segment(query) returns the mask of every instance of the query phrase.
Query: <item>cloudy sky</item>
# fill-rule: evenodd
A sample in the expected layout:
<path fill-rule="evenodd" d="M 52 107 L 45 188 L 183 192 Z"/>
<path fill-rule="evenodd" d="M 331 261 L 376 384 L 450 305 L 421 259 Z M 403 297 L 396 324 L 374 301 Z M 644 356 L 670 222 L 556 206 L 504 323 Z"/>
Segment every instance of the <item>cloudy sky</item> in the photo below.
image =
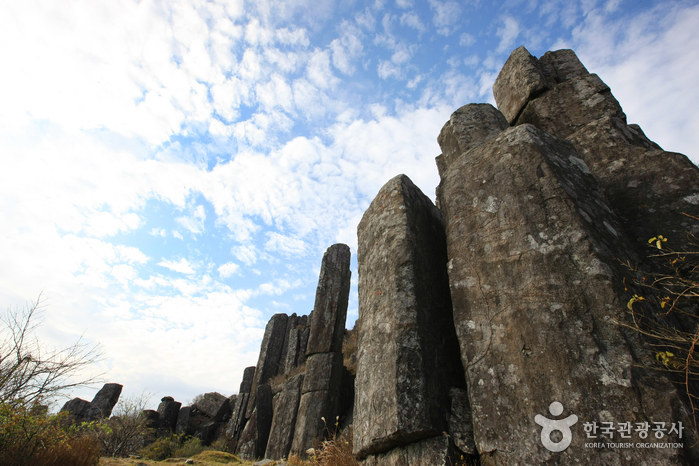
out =
<path fill-rule="evenodd" d="M 574 48 L 588 69 L 609 84 L 632 122 L 641 124 L 647 135 L 665 148 L 699 160 L 699 1 L 585 0 L 431 1 L 205 0 L 5 0 L 0 3 L 0 302 L 6 309 L 43 297 L 44 321 L 39 336 L 46 344 L 64 346 L 79 338 L 103 344 L 105 379 L 125 385 L 125 394 L 153 393 L 152 406 L 168 394 L 185 403 L 201 392 L 218 391 L 229 396 L 237 391 L 244 367 L 255 364 L 265 323 L 276 312 L 306 314 L 312 309 L 322 253 L 333 243 L 345 242 L 356 255 L 356 225 L 383 183 L 404 172 L 432 199 L 438 178 L 434 159 L 440 152 L 435 138 L 453 110 L 472 102 L 493 102 L 491 86 L 512 49 L 524 44 L 534 56 L 560 48 Z M 353 256 L 353 287 L 349 305 L 348 328 L 357 320 L 356 260 Z M 91 400 L 94 389 L 72 393 Z"/>

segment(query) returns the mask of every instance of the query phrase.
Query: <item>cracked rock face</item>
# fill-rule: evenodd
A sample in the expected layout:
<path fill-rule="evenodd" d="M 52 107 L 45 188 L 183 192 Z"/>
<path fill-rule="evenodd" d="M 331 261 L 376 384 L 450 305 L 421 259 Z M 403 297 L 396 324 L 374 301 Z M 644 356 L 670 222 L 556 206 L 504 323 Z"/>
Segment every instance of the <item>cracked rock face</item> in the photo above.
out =
<path fill-rule="evenodd" d="M 542 130 L 573 143 L 581 157 L 598 180 L 609 202 L 641 259 L 648 255 L 647 240 L 660 234 L 670 239 L 673 248 L 679 250 L 688 245 L 687 232 L 699 234 L 699 226 L 683 213 L 699 217 L 699 170 L 685 155 L 664 151 L 647 137 L 638 125 L 627 125 L 626 115 L 606 84 L 595 74 L 589 73 L 572 50 L 549 51 L 538 60 L 521 46 L 512 55 L 498 77 L 494 86 L 494 93 L 499 108 L 513 125 L 532 124 Z M 531 87 L 522 76 L 543 76 L 548 84 L 537 87 L 537 92 L 530 92 Z M 517 100 L 517 116 L 509 112 L 513 99 Z"/>
<path fill-rule="evenodd" d="M 450 407 L 448 397 L 449 389 L 454 386 L 464 387 L 463 370 L 458 361 L 458 347 L 453 326 L 446 268 L 446 246 L 441 215 L 429 199 L 404 175 L 399 175 L 385 184 L 364 215 L 358 227 L 359 299 L 358 349 L 354 412 L 354 453 L 360 458 L 385 452 L 422 439 L 437 437 L 448 429 L 446 421 Z"/>
<path fill-rule="evenodd" d="M 599 465 L 651 461 L 661 464 L 680 464 L 677 450 L 627 450 L 613 453 L 584 447 L 583 422 L 643 422 L 647 415 L 670 422 L 677 421 L 677 391 L 664 377 L 635 366 L 649 361 L 640 344 L 610 320 L 623 317 L 623 275 L 618 261 L 634 257 L 617 219 L 596 180 L 573 145 L 525 123 L 502 131 L 499 135 L 465 152 L 443 173 L 437 194 L 445 221 L 449 260 L 448 269 L 455 323 L 467 379 L 476 447 L 484 464 L 569 464 L 580 459 Z M 549 416 L 549 405 L 556 400 L 564 406 L 563 418 L 573 413 L 582 421 L 574 426 L 571 447 L 555 454 L 543 447 L 538 426 L 532 423 L 537 414 Z"/>

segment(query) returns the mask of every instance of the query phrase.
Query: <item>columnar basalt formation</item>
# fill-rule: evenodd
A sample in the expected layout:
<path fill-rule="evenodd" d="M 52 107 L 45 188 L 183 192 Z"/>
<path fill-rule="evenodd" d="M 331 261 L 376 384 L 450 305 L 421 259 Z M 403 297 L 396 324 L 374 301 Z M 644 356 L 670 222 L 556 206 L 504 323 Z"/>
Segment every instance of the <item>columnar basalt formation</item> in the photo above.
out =
<path fill-rule="evenodd" d="M 679 405 L 678 393 L 664 376 L 637 366 L 650 363 L 640 344 L 611 320 L 622 320 L 625 299 L 620 261 L 636 260 L 618 220 L 595 179 L 573 145 L 527 124 L 507 129 L 451 158 L 451 164 L 442 172 L 438 192 L 439 204 L 446 222 L 449 261 L 448 268 L 455 323 L 467 378 L 476 446 L 483 464 L 565 464 L 581 460 L 594 463 L 619 464 L 649 460 L 664 464 L 680 463 L 677 450 L 626 450 L 616 453 L 584 447 L 585 435 L 574 436 L 569 449 L 555 454 L 544 447 L 532 421 L 538 413 L 546 415 L 552 402 L 562 402 L 565 416 L 572 413 L 588 422 L 664 420 L 670 422 L 687 420 L 675 412 Z M 468 106 L 459 110 L 461 114 L 485 111 L 481 106 Z M 442 141 L 451 139 L 444 135 L 455 129 L 450 121 L 442 131 Z"/>
<path fill-rule="evenodd" d="M 288 337 L 286 332 L 289 316 L 285 314 L 275 314 L 267 324 L 263 338 L 259 357 L 251 387 L 250 396 L 245 417 L 249 419 L 255 406 L 256 391 L 258 386 L 265 383 L 279 372 L 279 365 L 283 349 L 283 344 Z"/>
<path fill-rule="evenodd" d="M 342 340 L 344 335 L 350 285 L 350 248 L 343 244 L 336 244 L 327 249 L 323 257 L 313 312 L 310 317 L 310 330 L 306 352 L 306 369 L 291 450 L 293 454 L 304 456 L 315 440 L 323 438 L 327 427 L 332 427 L 339 415 L 343 363 L 342 350 Z"/>
<path fill-rule="evenodd" d="M 275 396 L 273 402 L 273 416 L 268 443 L 264 458 L 279 459 L 287 457 L 291 449 L 296 423 L 297 414 L 301 397 L 301 391 L 304 379 L 304 374 L 298 374 L 288 379 L 284 384 L 282 391 Z"/>
<path fill-rule="evenodd" d="M 442 438 L 442 433 L 448 431 L 449 391 L 452 387 L 466 388 L 462 369 L 458 356 L 458 345 L 452 319 L 452 308 L 446 271 L 447 252 L 443 220 L 437 208 L 404 174 L 389 181 L 380 191 L 364 215 L 358 227 L 359 297 L 359 314 L 360 326 L 354 414 L 354 452 L 360 459 L 406 446 L 427 438 L 438 438 L 424 445 L 444 444 L 444 448 L 430 448 L 424 451 L 414 446 L 387 455 L 401 464 L 441 464 L 450 448 L 446 437 Z M 374 458 L 367 459 L 367 464 L 393 464 L 389 460 Z M 417 456 L 406 453 L 415 450 Z"/>
<path fill-rule="evenodd" d="M 647 138 L 638 125 L 628 125 L 623 110 L 607 85 L 595 74 L 590 74 L 572 50 L 560 50 L 547 53 L 537 60 L 523 46 L 514 51 L 503 68 L 494 86 L 495 99 L 510 123 L 514 125 L 529 123 L 549 133 L 573 143 L 579 154 L 601 185 L 624 230 L 642 257 L 646 255 L 647 239 L 660 234 L 671 240 L 669 244 L 677 251 L 688 245 L 687 232 L 698 233 L 697 227 L 685 213 L 699 217 L 699 170 L 685 155 L 664 151 L 655 143 Z"/>
<path fill-rule="evenodd" d="M 500 110 L 488 104 L 469 104 L 454 112 L 437 138 L 443 154 L 436 158 L 440 178 L 435 205 L 403 174 L 383 185 L 358 225 L 359 311 L 355 378 L 343 364 L 343 342 L 350 284 L 350 249 L 342 244 L 330 246 L 323 257 L 314 308 L 310 316 L 275 314 L 266 327 L 257 366 L 246 368 L 238 393 L 230 398 L 210 392 L 192 406 L 183 408 L 171 397 L 164 397 L 157 411 L 147 412 L 149 425 L 168 435 L 172 430 L 210 442 L 224 423 L 229 448 L 247 459 L 270 458 L 275 460 L 305 452 L 336 426 L 353 425 L 353 451 L 363 466 L 445 466 L 459 463 L 464 456 L 483 465 L 576 464 L 699 464 L 692 419 L 680 393 L 654 358 L 655 349 L 624 325 L 632 290 L 625 289 L 623 280 L 634 275 L 622 263 L 646 265 L 644 248 L 649 237 L 663 234 L 677 250 L 686 245 L 686 231 L 694 231 L 684 212 L 699 218 L 699 170 L 683 155 L 663 151 L 635 125 L 630 125 L 609 88 L 568 50 L 549 52 L 537 60 L 523 46 L 513 52 L 492 89 Z M 101 390 L 92 403 L 74 398 L 63 407 L 74 419 L 83 420 L 110 412 L 121 389 L 115 385 Z M 559 437 L 551 437 L 551 422 L 566 424 Z M 640 448 L 637 442 L 664 447 Z M 647 436 L 639 434 L 639 426 L 647 426 Z"/>

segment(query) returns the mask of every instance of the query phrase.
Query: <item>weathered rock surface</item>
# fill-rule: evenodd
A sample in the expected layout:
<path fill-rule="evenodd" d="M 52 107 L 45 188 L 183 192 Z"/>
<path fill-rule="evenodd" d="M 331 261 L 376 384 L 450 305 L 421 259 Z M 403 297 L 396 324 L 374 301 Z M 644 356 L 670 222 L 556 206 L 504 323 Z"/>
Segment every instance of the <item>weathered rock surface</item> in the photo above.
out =
<path fill-rule="evenodd" d="M 513 123 L 528 101 L 545 91 L 549 86 L 546 78 L 539 67 L 536 59 L 522 46 L 512 52 L 500 73 L 501 79 L 497 79 L 493 87 L 493 92 L 495 99 L 498 103 L 498 107 L 509 123 Z"/>
<path fill-rule="evenodd" d="M 191 436 L 194 432 L 194 427 L 190 423 L 190 419 L 194 408 L 190 406 L 182 407 L 179 410 L 176 424 L 175 433 L 179 435 L 189 435 Z"/>
<path fill-rule="evenodd" d="M 509 123 L 502 114 L 490 104 L 469 104 L 459 109 L 452 114 L 449 121 L 443 127 L 438 137 L 438 141 L 443 153 L 437 158 L 437 165 L 440 173 L 446 170 L 451 164 L 453 160 L 468 150 L 487 141 L 509 127 Z"/>
<path fill-rule="evenodd" d="M 87 419 L 87 415 L 90 409 L 91 403 L 88 401 L 77 397 L 72 399 L 65 403 L 59 412 L 67 412 L 71 419 L 77 422 L 81 422 L 86 419 Z"/>
<path fill-rule="evenodd" d="M 238 442 L 238 452 L 243 459 L 252 460 L 263 457 L 265 453 L 269 436 L 273 416 L 272 409 L 272 400 L 271 389 L 268 384 L 263 384 L 258 387 L 252 414 L 245 426 Z"/>
<path fill-rule="evenodd" d="M 252 366 L 246 368 L 239 388 L 239 392 L 231 409 L 231 418 L 224 429 L 224 433 L 228 441 L 229 451 L 236 451 L 237 446 L 237 442 L 245 425 L 245 416 L 247 405 L 256 367 Z"/>
<path fill-rule="evenodd" d="M 181 407 L 181 403 L 175 401 L 171 396 L 166 396 L 161 399 L 161 402 L 158 407 L 159 419 L 159 427 L 170 431 L 171 432 L 175 432 L 176 428 L 179 411 Z"/>
<path fill-rule="evenodd" d="M 652 363 L 640 342 L 610 320 L 624 318 L 623 274 L 619 261 L 634 258 L 622 229 L 595 178 L 572 145 L 528 124 L 509 129 L 457 157 L 442 177 L 437 193 L 446 224 L 449 261 L 448 268 L 455 323 L 468 385 L 475 442 L 482 464 L 569 464 L 576 461 L 594 464 L 680 464 L 679 451 L 671 449 L 602 450 L 583 447 L 587 439 L 582 427 L 584 422 L 643 422 L 647 419 L 675 422 L 684 419 L 677 392 L 665 377 L 642 366 Z M 542 446 L 539 428 L 531 423 L 537 414 L 548 417 L 550 403 L 557 401 L 564 405 L 563 417 L 575 413 L 580 421 L 573 427 L 572 444 L 563 452 L 553 453 Z"/>
<path fill-rule="evenodd" d="M 103 386 L 94 397 L 91 403 L 90 408 L 87 414 L 87 418 L 91 420 L 97 420 L 109 418 L 114 407 L 118 402 L 123 386 L 115 383 L 108 383 Z"/>
<path fill-rule="evenodd" d="M 372 455 L 365 458 L 361 463 L 362 466 L 449 466 L 457 464 L 457 460 L 460 459 L 460 455 L 455 452 L 447 436 L 442 436 L 425 439 L 399 447 L 393 449 L 387 453 Z"/>
<path fill-rule="evenodd" d="M 206 393 L 202 399 L 197 402 L 196 407 L 212 420 L 216 422 L 220 422 L 231 413 L 230 404 L 230 399 L 216 392 L 211 393 Z"/>
<path fill-rule="evenodd" d="M 304 374 L 299 374 L 288 379 L 284 384 L 283 388 L 274 404 L 274 410 L 266 452 L 264 458 L 279 459 L 286 458 L 291 450 L 297 415 L 304 378 Z"/>
<path fill-rule="evenodd" d="M 596 74 L 590 74 L 571 49 L 548 52 L 537 61 L 523 47 L 515 51 L 520 61 L 526 61 L 533 67 L 537 66 L 547 78 L 549 85 L 545 92 L 529 96 L 524 109 L 516 120 L 509 120 L 517 124 L 530 123 L 547 132 L 572 142 L 591 171 L 600 182 L 610 203 L 641 259 L 647 256 L 647 239 L 660 234 L 669 239 L 672 249 L 680 250 L 688 245 L 687 232 L 699 233 L 696 223 L 682 213 L 699 216 L 699 170 L 685 155 L 664 151 L 647 137 L 638 125 L 627 125 L 626 116 L 607 85 Z M 495 97 L 501 110 L 508 106 L 508 100 L 498 96 L 526 94 L 526 88 L 512 76 L 513 69 L 503 68 L 494 86 L 502 91 Z"/>
<path fill-rule="evenodd" d="M 430 200 L 404 175 L 398 175 L 383 186 L 358 225 L 359 301 L 358 367 L 355 385 L 354 424 L 354 453 L 361 458 L 426 438 L 439 436 L 448 429 L 446 420 L 450 407 L 448 396 L 450 387 L 466 387 L 458 356 L 459 350 L 454 327 L 446 266 L 447 258 L 446 241 L 442 217 Z"/>
<path fill-rule="evenodd" d="M 328 248 L 323 257 L 318 285 L 316 292 L 314 308 L 310 318 L 310 325 L 311 329 L 306 350 L 306 356 L 318 353 L 342 352 L 342 339 L 344 334 L 350 285 L 350 248 L 344 244 L 335 244 Z"/>
<path fill-rule="evenodd" d="M 451 407 L 448 422 L 449 428 L 448 432 L 457 448 L 462 452 L 469 455 L 478 455 L 475 444 L 473 434 L 473 426 L 469 401 L 467 391 L 459 388 L 452 388 L 449 392 L 449 396 L 451 403 Z"/>
<path fill-rule="evenodd" d="M 259 356 L 250 391 L 250 395 L 245 417 L 249 419 L 252 415 L 252 411 L 256 405 L 256 392 L 259 385 L 267 383 L 269 379 L 278 374 L 281 355 L 286 335 L 288 316 L 280 313 L 273 316 L 268 323 L 266 327 L 262 342 Z"/>

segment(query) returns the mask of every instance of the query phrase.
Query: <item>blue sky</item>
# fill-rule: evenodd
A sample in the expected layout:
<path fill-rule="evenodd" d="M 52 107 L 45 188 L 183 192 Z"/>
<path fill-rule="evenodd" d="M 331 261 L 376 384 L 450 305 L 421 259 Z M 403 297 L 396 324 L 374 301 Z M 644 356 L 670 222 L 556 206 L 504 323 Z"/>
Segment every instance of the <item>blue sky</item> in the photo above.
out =
<path fill-rule="evenodd" d="M 345 242 L 353 249 L 353 271 L 348 327 L 357 319 L 356 225 L 383 183 L 404 172 L 432 199 L 438 180 L 434 157 L 440 154 L 436 136 L 453 111 L 470 102 L 493 102 L 491 86 L 510 52 L 522 44 L 535 56 L 560 48 L 573 48 L 588 68 L 608 83 L 629 117 L 660 145 L 699 161 L 699 34 L 699 4 L 695 1 L 583 0 L 443 1 L 202 1 L 19 1 L 0 2 L 0 242 L 0 300 L 6 307 L 23 305 L 42 294 L 45 312 L 39 337 L 49 345 L 67 345 L 81 336 L 103 345 L 106 358 L 94 371 L 107 370 L 106 380 L 125 384 L 124 395 L 153 392 L 152 405 L 168 394 L 185 403 L 202 392 L 236 393 L 244 367 L 255 364 L 265 324 L 275 312 L 307 314 L 312 308 L 322 254 L 332 243 Z M 73 395 L 90 399 L 96 390 L 74 391 Z"/>

